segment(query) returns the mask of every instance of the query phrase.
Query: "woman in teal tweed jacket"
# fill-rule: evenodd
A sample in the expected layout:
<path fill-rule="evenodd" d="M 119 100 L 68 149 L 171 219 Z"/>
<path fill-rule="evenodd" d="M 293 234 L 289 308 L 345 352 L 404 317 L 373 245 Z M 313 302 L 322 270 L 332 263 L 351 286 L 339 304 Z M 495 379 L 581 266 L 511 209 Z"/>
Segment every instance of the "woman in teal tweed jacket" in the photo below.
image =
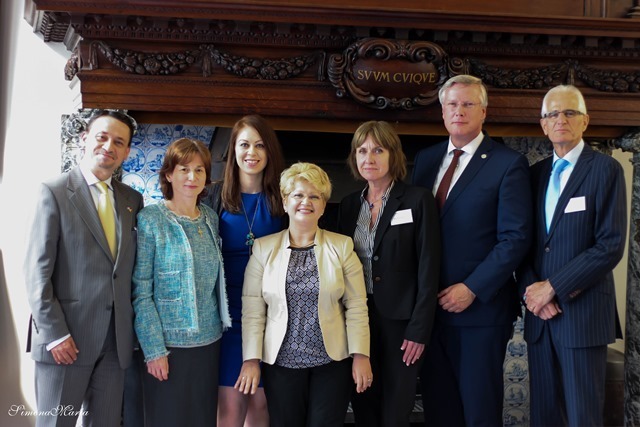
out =
<path fill-rule="evenodd" d="M 134 325 L 145 359 L 148 374 L 143 375 L 144 410 L 145 424 L 156 427 L 182 425 L 210 427 L 216 424 L 220 340 L 223 330 L 231 326 L 226 293 L 217 214 L 199 201 L 210 178 L 210 155 L 208 149 L 199 141 L 184 138 L 173 142 L 167 151 L 159 174 L 164 200 L 155 205 L 144 208 L 138 215 L 138 250 L 133 276 L 133 305 L 135 313 Z"/>

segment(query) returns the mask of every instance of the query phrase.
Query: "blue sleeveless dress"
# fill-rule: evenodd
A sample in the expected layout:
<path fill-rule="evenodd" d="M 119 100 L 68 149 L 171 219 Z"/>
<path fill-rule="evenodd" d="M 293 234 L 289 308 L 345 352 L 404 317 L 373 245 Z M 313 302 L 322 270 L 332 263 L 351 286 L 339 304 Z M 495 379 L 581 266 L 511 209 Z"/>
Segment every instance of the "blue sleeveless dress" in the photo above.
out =
<path fill-rule="evenodd" d="M 241 300 L 244 272 L 250 256 L 250 247 L 246 245 L 246 237 L 249 232 L 249 225 L 253 222 L 252 231 L 256 238 L 282 231 L 282 218 L 270 216 L 265 198 L 262 193 L 254 194 L 243 194 L 242 199 L 246 212 L 246 219 L 243 212 L 232 214 L 224 210 L 220 213 L 219 231 L 222 241 L 222 253 L 225 269 L 229 309 L 232 319 L 232 328 L 228 329 L 223 335 L 221 343 L 219 385 L 233 387 L 237 380 L 243 360 L 242 355 L 241 314 Z"/>

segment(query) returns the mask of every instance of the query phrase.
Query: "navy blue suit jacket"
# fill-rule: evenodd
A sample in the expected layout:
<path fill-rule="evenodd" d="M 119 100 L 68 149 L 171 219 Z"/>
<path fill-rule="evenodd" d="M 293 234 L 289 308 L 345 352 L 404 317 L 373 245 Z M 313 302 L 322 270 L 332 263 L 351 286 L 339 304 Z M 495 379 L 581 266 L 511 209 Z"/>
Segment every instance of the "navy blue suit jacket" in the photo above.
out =
<path fill-rule="evenodd" d="M 494 326 L 512 324 L 519 312 L 518 295 L 513 273 L 528 251 L 532 234 L 532 214 L 528 163 L 525 157 L 486 136 L 459 179 L 452 188 L 440 214 L 442 249 L 442 258 L 440 276 L 440 290 L 460 282 L 465 283 L 477 297 L 463 313 L 449 313 L 438 306 L 436 318 L 445 324 L 457 326 Z M 446 153 L 448 140 L 419 152 L 415 161 L 413 183 L 432 190 L 441 163 Z"/>
<path fill-rule="evenodd" d="M 567 347 L 584 347 L 605 345 L 614 341 L 616 333 L 616 308 L 614 284 L 612 270 L 620 260 L 624 250 L 626 231 L 626 200 L 624 175 L 620 164 L 611 157 L 594 151 L 586 144 L 561 194 L 548 234 L 545 223 L 545 197 L 552 166 L 553 156 L 532 166 L 532 182 L 535 204 L 535 237 L 531 252 L 519 275 L 520 290 L 522 295 L 527 285 L 548 278 L 556 293 L 556 298 L 563 312 L 559 315 L 548 321 L 554 336 Z M 525 319 L 525 340 L 531 343 L 538 339 L 545 322 L 527 311 Z M 572 212 L 566 212 L 570 200 L 578 201 L 584 198 L 584 209 Z"/>

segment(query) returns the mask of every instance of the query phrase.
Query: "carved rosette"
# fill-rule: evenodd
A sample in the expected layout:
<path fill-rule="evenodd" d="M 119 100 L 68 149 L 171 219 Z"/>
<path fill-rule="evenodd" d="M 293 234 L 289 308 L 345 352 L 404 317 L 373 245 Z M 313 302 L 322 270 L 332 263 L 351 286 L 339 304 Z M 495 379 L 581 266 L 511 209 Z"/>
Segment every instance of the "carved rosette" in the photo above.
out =
<path fill-rule="evenodd" d="M 447 58 L 445 52 L 437 45 L 431 42 L 366 38 L 354 43 L 339 54 L 332 55 L 329 60 L 328 71 L 329 80 L 336 90 L 336 96 L 340 98 L 350 96 L 356 101 L 369 107 L 379 109 L 389 108 L 410 110 L 428 105 L 437 100 L 438 89 L 448 76 Z"/>

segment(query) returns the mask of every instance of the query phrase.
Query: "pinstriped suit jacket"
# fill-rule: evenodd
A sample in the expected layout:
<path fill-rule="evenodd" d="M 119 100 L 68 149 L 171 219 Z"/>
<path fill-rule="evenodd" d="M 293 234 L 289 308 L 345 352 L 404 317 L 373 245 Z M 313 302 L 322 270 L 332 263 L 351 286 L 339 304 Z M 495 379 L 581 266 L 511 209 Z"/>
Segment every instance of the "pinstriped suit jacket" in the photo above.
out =
<path fill-rule="evenodd" d="M 115 315 L 116 339 L 120 366 L 124 369 L 130 364 L 133 347 L 133 312 L 131 304 L 131 278 L 136 250 L 136 215 L 143 206 L 142 195 L 129 187 L 112 179 L 120 235 L 117 259 L 113 261 L 89 188 L 79 168 L 75 168 L 40 187 L 39 201 L 30 234 L 24 268 L 28 297 L 32 312 L 32 358 L 40 362 L 55 363 L 46 345 L 68 334 L 72 336 L 80 352 L 74 365 L 83 366 L 92 365 L 98 357 L 108 330 L 112 307 Z"/>
<path fill-rule="evenodd" d="M 563 313 L 548 321 L 554 335 L 564 346 L 573 348 L 605 345 L 615 340 L 616 322 L 616 305 L 612 270 L 622 257 L 626 233 L 626 200 L 624 176 L 620 163 L 608 156 L 594 151 L 586 145 L 561 195 L 548 234 L 545 225 L 545 196 L 551 171 L 553 158 L 548 158 L 532 166 L 532 181 L 535 204 L 536 232 L 532 249 L 520 274 L 520 290 L 522 295 L 527 286 L 536 281 L 549 279 L 556 293 L 556 298 Z M 525 341 L 536 342 L 545 322 L 527 311 L 525 319 Z M 586 209 L 574 212 L 565 212 L 570 199 L 584 197 Z"/>

